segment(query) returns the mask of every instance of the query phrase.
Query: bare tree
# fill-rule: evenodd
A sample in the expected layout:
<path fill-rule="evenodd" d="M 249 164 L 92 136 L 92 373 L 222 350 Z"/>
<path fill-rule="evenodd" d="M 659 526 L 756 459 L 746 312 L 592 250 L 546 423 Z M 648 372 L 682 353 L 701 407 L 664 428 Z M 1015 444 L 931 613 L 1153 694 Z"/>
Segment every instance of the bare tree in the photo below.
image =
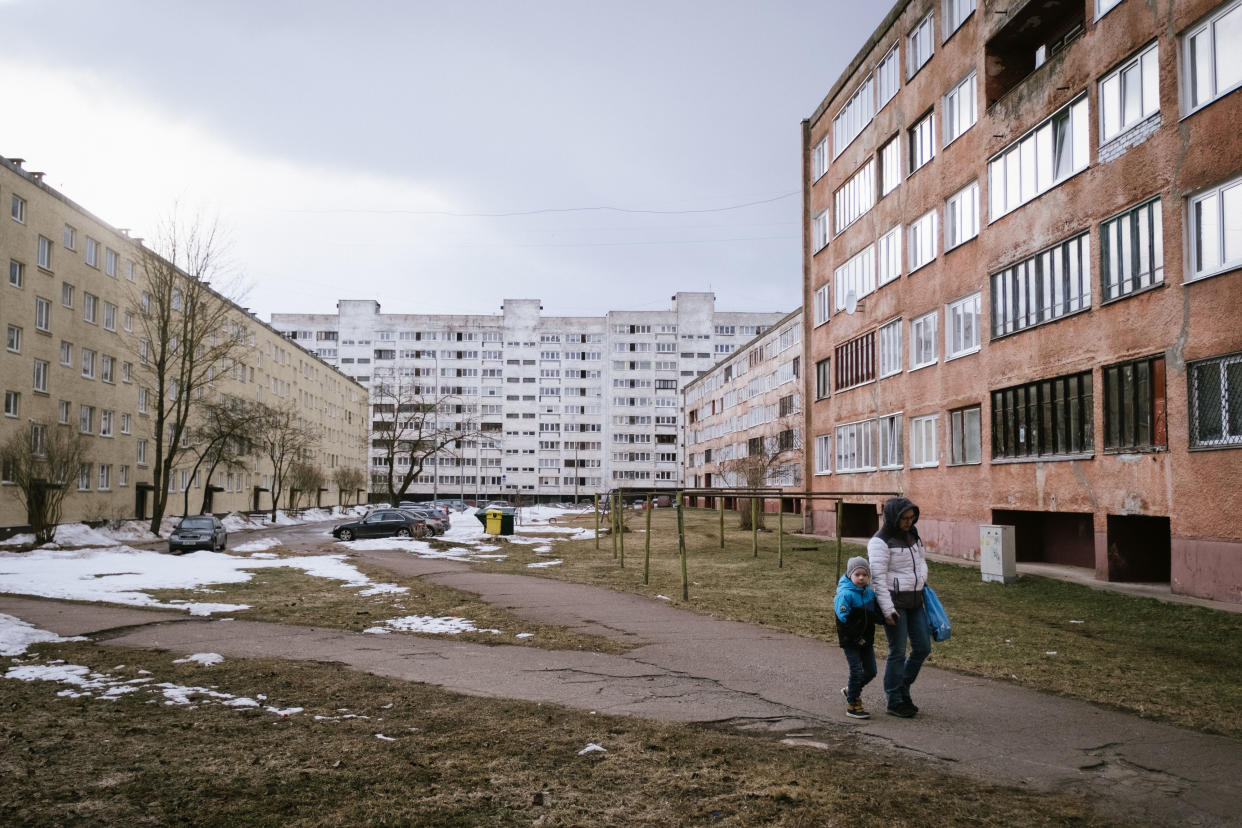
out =
<path fill-rule="evenodd" d="M 226 471 L 245 469 L 244 458 L 254 454 L 264 411 L 258 404 L 234 396 L 222 395 L 215 399 L 203 401 L 197 407 L 195 419 L 189 430 L 189 450 L 197 457 L 191 473 L 196 474 L 205 467 L 203 502 L 200 506 L 200 513 L 208 511 L 211 495 L 211 480 L 217 469 L 222 467 Z M 188 515 L 188 487 L 183 508 Z"/>
<path fill-rule="evenodd" d="M 245 330 L 237 307 L 212 286 L 222 277 L 222 242 L 215 222 L 182 221 L 176 210 L 157 228 L 156 249 L 142 248 L 141 264 L 143 277 L 132 298 L 137 325 L 134 344 L 142 384 L 154 407 L 152 427 L 155 454 L 152 469 L 153 497 L 151 531 L 157 534 L 167 506 L 171 476 L 187 445 L 192 409 L 217 372 L 230 370 L 241 355 Z"/>
<path fill-rule="evenodd" d="M 436 457 L 460 458 L 462 448 L 466 442 L 477 440 L 481 436 L 476 405 L 463 403 L 455 393 L 444 393 L 444 387 L 397 382 L 377 382 L 372 391 L 373 410 L 372 445 L 382 450 L 386 468 L 380 473 L 392 502 L 398 503 L 427 466 L 432 465 Z"/>
<path fill-rule="evenodd" d="M 318 435 L 316 429 L 301 417 L 295 404 L 290 401 L 276 405 L 266 405 L 258 436 L 259 443 L 272 468 L 272 479 L 271 490 L 272 504 L 271 521 L 275 523 L 278 504 L 292 468 L 296 463 L 306 461 L 310 450 L 317 443 Z"/>
<path fill-rule="evenodd" d="M 313 493 L 317 495 L 325 480 L 322 470 L 317 465 L 299 460 L 291 464 L 287 477 L 290 494 L 290 506 L 295 509 L 299 508 L 302 498 Z M 308 500 L 308 504 L 312 502 Z"/>
<path fill-rule="evenodd" d="M 800 420 L 792 414 L 778 421 L 781 430 L 774 434 L 749 438 L 746 444 L 748 454 L 719 462 L 720 473 L 728 486 L 758 489 L 768 487 L 793 484 L 792 480 L 787 483 L 776 478 L 778 468 L 801 456 L 802 448 Z M 739 526 L 743 531 L 752 529 L 752 510 L 750 502 L 739 506 Z M 754 510 L 758 528 L 764 528 L 764 513 L 762 507 Z"/>
<path fill-rule="evenodd" d="M 367 486 L 367 478 L 366 473 L 357 467 L 337 467 L 333 475 L 333 481 L 338 489 L 338 505 L 347 505 L 349 498 Z"/>
<path fill-rule="evenodd" d="M 28 521 L 38 544 L 51 542 L 60 519 L 63 501 L 69 490 L 69 484 L 79 473 L 80 468 L 87 460 L 86 443 L 81 434 L 68 428 L 57 427 L 49 431 L 43 424 L 30 424 L 27 429 L 13 434 L 0 448 L 0 463 L 4 471 L 3 477 L 14 484 L 9 489 L 26 509 Z"/>

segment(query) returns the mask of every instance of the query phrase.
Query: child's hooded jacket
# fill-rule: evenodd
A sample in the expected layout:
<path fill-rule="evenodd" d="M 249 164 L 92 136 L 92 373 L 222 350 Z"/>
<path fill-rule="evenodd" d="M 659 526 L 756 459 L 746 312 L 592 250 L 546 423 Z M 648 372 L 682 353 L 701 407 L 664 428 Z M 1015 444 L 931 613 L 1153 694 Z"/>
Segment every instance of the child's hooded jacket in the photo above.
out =
<path fill-rule="evenodd" d="M 879 609 L 874 591 L 868 586 L 860 587 L 854 584 L 848 575 L 843 575 L 838 583 L 837 590 L 834 600 L 834 612 L 839 643 L 843 647 L 873 646 L 875 631 L 875 624 L 880 620 Z"/>

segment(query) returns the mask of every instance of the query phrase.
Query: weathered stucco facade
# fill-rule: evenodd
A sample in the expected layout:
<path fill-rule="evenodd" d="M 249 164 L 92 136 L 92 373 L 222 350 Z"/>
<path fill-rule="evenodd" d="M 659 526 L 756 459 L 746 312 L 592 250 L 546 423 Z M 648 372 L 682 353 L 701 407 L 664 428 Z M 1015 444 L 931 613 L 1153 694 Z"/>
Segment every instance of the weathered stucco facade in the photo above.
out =
<path fill-rule="evenodd" d="M 33 425 L 83 434 L 87 472 L 69 481 L 62 519 L 68 521 L 149 517 L 155 446 L 150 371 L 143 365 L 141 298 L 147 289 L 143 242 L 108 224 L 42 182 L 42 175 L 23 170 L 18 162 L 0 159 L 0 198 L 6 213 L 0 220 L 0 255 L 8 265 L 8 278 L 0 290 L 0 325 L 7 330 L 6 349 L 0 353 L 0 381 L 7 404 L 0 422 L 0 444 Z M 342 466 L 365 470 L 367 392 L 362 386 L 280 335 L 243 308 L 228 303 L 228 332 L 239 345 L 226 365 L 215 366 L 212 381 L 201 390 L 203 403 L 226 396 L 271 404 L 296 404 L 301 417 L 317 436 L 305 459 L 323 472 L 323 491 L 302 494 L 300 505 L 334 505 L 357 497 L 357 491 L 338 492 L 333 473 Z M 199 513 L 206 485 L 214 485 L 210 511 L 217 512 L 271 508 L 271 469 L 269 462 L 255 455 L 218 470 L 212 480 L 193 472 L 194 452 L 191 447 L 175 466 L 166 514 Z M 26 525 L 27 516 L 8 479 L 0 485 L 0 529 Z"/>
<path fill-rule="evenodd" d="M 1237 521 L 1242 453 L 1242 160 L 1242 73 L 1236 71 L 1242 5 L 1192 0 L 970 3 L 899 2 L 805 126 L 805 288 L 807 350 L 808 474 L 812 489 L 857 491 L 845 514 L 846 534 L 867 534 L 875 526 L 875 491 L 902 490 L 922 507 L 921 531 L 935 552 L 976 559 L 981 524 L 1015 524 L 1018 557 L 1087 567 L 1100 579 L 1168 582 L 1175 592 L 1242 602 L 1242 530 Z M 810 520 L 817 531 L 832 531 L 835 516 L 817 511 Z M 864 79 L 871 78 L 871 107 L 857 104 Z M 895 68 L 883 60 L 896 48 Z"/>

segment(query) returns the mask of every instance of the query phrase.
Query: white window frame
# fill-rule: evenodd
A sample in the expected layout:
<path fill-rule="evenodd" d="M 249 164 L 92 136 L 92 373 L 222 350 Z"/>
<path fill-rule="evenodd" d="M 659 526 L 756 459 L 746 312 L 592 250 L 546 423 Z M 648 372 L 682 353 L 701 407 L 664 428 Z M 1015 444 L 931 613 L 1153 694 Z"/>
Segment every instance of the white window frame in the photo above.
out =
<path fill-rule="evenodd" d="M 49 364 L 46 360 L 36 359 L 33 362 L 33 373 L 32 384 L 33 390 L 37 392 L 46 393 L 48 388 L 47 381 L 48 383 Z"/>
<path fill-rule="evenodd" d="M 99 251 L 100 243 L 94 238 L 87 236 L 85 241 L 84 256 L 85 265 L 98 269 L 99 265 Z"/>
<path fill-rule="evenodd" d="M 982 294 L 977 292 L 971 295 L 947 304 L 945 310 L 946 323 L 945 332 L 945 357 L 946 361 L 978 352 L 981 348 L 981 312 Z"/>
<path fill-rule="evenodd" d="M 1242 445 L 1242 433 L 1233 433 L 1229 430 L 1231 414 L 1230 405 L 1237 397 L 1230 381 L 1230 368 L 1237 368 L 1242 378 L 1242 352 L 1196 361 L 1187 365 L 1188 387 L 1190 395 L 1190 447 L 1195 448 L 1212 448 Z M 1206 416 L 1214 413 L 1201 411 L 1204 389 L 1208 389 L 1217 400 L 1219 423 L 1215 420 L 1208 421 Z M 1219 425 L 1220 437 L 1203 438 L 1204 423 L 1214 426 Z M 1205 370 L 1214 366 L 1216 377 L 1211 377 Z M 1212 398 L 1208 397 L 1208 402 L 1211 406 Z"/>
<path fill-rule="evenodd" d="M 899 317 L 880 326 L 877 335 L 877 378 L 883 378 L 901 373 L 903 369 L 902 324 L 902 319 Z"/>
<path fill-rule="evenodd" d="M 938 311 L 934 310 L 911 320 L 910 353 L 910 372 L 915 370 L 937 364 L 939 358 L 938 351 Z"/>
<path fill-rule="evenodd" d="M 1122 0 L 1095 0 L 1095 19 L 1098 20 L 1122 2 Z"/>
<path fill-rule="evenodd" d="M 901 164 L 901 149 L 900 134 L 896 134 L 877 151 L 879 169 L 880 195 L 882 197 L 895 190 L 900 184 L 902 179 Z"/>
<path fill-rule="evenodd" d="M 903 445 L 903 432 L 902 413 L 897 413 L 886 415 L 878 418 L 876 428 L 879 444 L 879 452 L 878 461 L 880 469 L 899 469 L 904 466 Z"/>
<path fill-rule="evenodd" d="M 876 111 L 881 110 L 899 91 L 901 80 L 900 76 L 899 53 L 898 43 L 895 43 L 881 60 L 875 71 L 876 87 Z"/>
<path fill-rule="evenodd" d="M 877 287 L 882 286 L 899 278 L 902 273 L 902 227 L 898 224 L 879 238 L 876 243 L 876 263 Z"/>
<path fill-rule="evenodd" d="M 42 331 L 50 331 L 51 309 L 51 301 L 43 297 L 36 297 L 35 308 L 35 329 Z"/>
<path fill-rule="evenodd" d="M 995 338 L 1025 330 L 1089 309 L 1091 304 L 1090 251 L 1089 233 L 1083 232 L 1040 251 L 990 276 L 991 294 L 991 336 Z"/>
<path fill-rule="evenodd" d="M 829 148 L 829 139 L 826 134 L 812 149 L 811 166 L 812 164 L 812 181 L 818 181 L 828 170 L 830 165 Z"/>
<path fill-rule="evenodd" d="M 834 235 L 839 234 L 867 212 L 874 206 L 876 195 L 876 184 L 875 180 L 876 164 L 875 158 L 871 158 L 834 193 Z"/>
<path fill-rule="evenodd" d="M 937 447 L 937 432 L 938 414 L 933 414 L 913 418 L 909 421 L 911 426 L 910 445 L 910 468 L 927 468 L 936 467 L 940 465 Z"/>
<path fill-rule="evenodd" d="M 907 246 L 908 256 L 908 272 L 912 274 L 919 269 L 934 261 L 937 255 L 938 231 L 938 212 L 934 209 L 914 221 L 908 228 L 908 242 Z"/>
<path fill-rule="evenodd" d="M 26 207 L 26 200 L 15 193 L 11 195 L 11 217 L 13 220 L 23 224 L 25 223 Z"/>
<path fill-rule="evenodd" d="M 37 266 L 45 270 L 51 270 L 51 259 L 52 245 L 51 241 L 40 234 L 37 241 Z"/>
<path fill-rule="evenodd" d="M 868 246 L 834 270 L 833 293 L 835 298 L 833 313 L 845 310 L 850 292 L 853 292 L 856 300 L 860 300 L 874 291 L 876 286 L 875 249 L 874 244 Z"/>
<path fill-rule="evenodd" d="M 833 119 L 832 142 L 832 159 L 835 160 L 861 133 L 871 121 L 874 116 L 875 100 L 872 75 L 868 75 L 860 84 L 843 107 Z"/>
<path fill-rule="evenodd" d="M 6 390 L 4 393 L 4 415 L 7 417 L 15 418 L 20 416 L 20 392 Z"/>
<path fill-rule="evenodd" d="M 972 69 L 970 73 L 944 95 L 942 107 L 943 117 L 943 148 L 948 146 L 972 127 L 977 121 L 977 73 Z"/>
<path fill-rule="evenodd" d="M 1186 282 L 1193 282 L 1235 269 L 1242 264 L 1242 237 L 1235 242 L 1232 259 L 1230 255 L 1229 243 L 1225 230 L 1228 225 L 1228 216 L 1220 205 L 1230 206 L 1225 199 L 1232 199 L 1232 209 L 1229 213 L 1235 215 L 1235 223 L 1242 212 L 1242 177 L 1237 177 L 1188 198 L 1188 216 L 1190 259 L 1190 275 Z M 1213 235 L 1205 238 L 1201 230 L 1204 224 L 1211 224 Z M 1203 255 L 1208 247 L 1216 248 L 1211 251 L 1212 258 L 1208 259 Z"/>
<path fill-rule="evenodd" d="M 976 0 L 944 0 L 942 9 L 944 16 L 943 24 L 944 28 L 943 40 L 947 41 L 964 23 L 976 10 Z"/>
<path fill-rule="evenodd" d="M 976 237 L 979 231 L 979 187 L 977 179 L 955 193 L 946 200 L 944 225 L 944 248 L 946 252 Z"/>
<path fill-rule="evenodd" d="M 840 425 L 834 429 L 834 441 L 836 449 L 834 456 L 834 467 L 837 474 L 871 472 L 876 470 L 875 459 L 875 433 L 876 419 L 869 419 Z"/>
<path fill-rule="evenodd" d="M 1242 84 L 1242 71 L 1236 80 L 1225 79 L 1225 86 L 1219 77 L 1220 69 L 1217 59 L 1222 51 L 1216 41 L 1216 28 L 1218 23 L 1231 14 L 1242 14 L 1242 0 L 1234 0 L 1220 6 L 1198 24 L 1187 30 L 1181 37 L 1182 70 L 1179 75 L 1183 80 L 1183 96 L 1185 113 L 1190 114 L 1214 102 Z M 1202 80 L 1206 88 L 1204 95 L 1196 102 L 1195 93 L 1199 84 L 1196 74 L 1198 69 L 1206 69 L 1208 76 Z M 1205 36 L 1202 46 L 1209 48 L 1211 53 L 1202 62 L 1196 62 L 1198 51 L 1194 40 Z M 1238 44 L 1227 44 L 1233 48 L 1225 48 L 1225 52 L 1237 51 Z"/>
<path fill-rule="evenodd" d="M 1063 183 L 1089 166 L 1089 109 L 1087 97 L 1084 93 L 1057 111 L 989 161 L 989 222 L 993 222 Z M 1057 134 L 1067 136 L 1061 140 L 1062 150 L 1069 150 L 1069 160 L 1059 166 L 1056 145 Z M 1065 167 L 1058 174 L 1058 166 Z"/>
<path fill-rule="evenodd" d="M 1164 258 L 1162 216 L 1162 199 L 1158 196 L 1124 211 L 1103 221 L 1100 226 L 1101 262 L 1101 302 L 1109 302 L 1163 284 Z M 1138 235 L 1138 245 L 1134 245 L 1134 235 Z"/>
<path fill-rule="evenodd" d="M 981 405 L 974 405 L 950 411 L 948 419 L 950 425 L 948 465 L 978 465 L 982 463 L 982 434 Z M 970 419 L 974 420 L 974 441 L 970 441 L 967 426 Z M 961 438 L 959 443 L 959 433 Z"/>
<path fill-rule="evenodd" d="M 829 211 L 826 209 L 813 217 L 812 222 L 812 248 L 814 254 L 827 247 L 829 240 L 828 223 Z"/>
<path fill-rule="evenodd" d="M 20 354 L 21 350 L 22 328 L 16 325 L 8 325 L 6 333 L 6 350 L 10 352 Z"/>
<path fill-rule="evenodd" d="M 1149 45 L 1098 81 L 1099 134 L 1101 146 L 1119 137 L 1136 125 L 1159 112 L 1159 73 L 1158 42 L 1152 41 Z M 1127 104 L 1132 100 L 1136 110 L 1127 118 Z"/>
<path fill-rule="evenodd" d="M 24 285 L 24 264 L 11 258 L 9 268 L 9 285 L 16 288 L 22 288 Z"/>
<path fill-rule="evenodd" d="M 830 475 L 832 472 L 832 460 L 831 435 L 826 434 L 816 436 L 815 445 L 815 475 Z"/>
<path fill-rule="evenodd" d="M 934 11 L 929 11 L 927 15 L 914 26 L 906 38 L 907 69 L 906 76 L 907 82 L 930 60 L 934 53 L 935 41 Z"/>
<path fill-rule="evenodd" d="M 816 290 L 814 297 L 813 320 L 814 326 L 818 326 L 827 322 L 830 316 L 829 299 L 829 285 L 825 284 Z"/>
<path fill-rule="evenodd" d="M 909 166 L 908 177 L 934 159 L 936 153 L 935 142 L 935 115 L 934 110 L 928 112 L 908 129 L 909 143 Z"/>

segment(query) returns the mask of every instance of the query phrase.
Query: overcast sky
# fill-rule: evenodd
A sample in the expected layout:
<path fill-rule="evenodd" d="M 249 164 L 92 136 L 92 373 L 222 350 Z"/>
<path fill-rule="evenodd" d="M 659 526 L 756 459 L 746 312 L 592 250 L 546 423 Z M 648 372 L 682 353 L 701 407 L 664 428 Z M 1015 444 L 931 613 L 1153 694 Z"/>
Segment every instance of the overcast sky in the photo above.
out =
<path fill-rule="evenodd" d="M 548 315 L 597 315 L 611 309 L 662 311 L 675 291 L 714 291 L 719 310 L 790 311 L 800 302 L 800 121 L 811 114 L 890 6 L 837 0 L 550 2 L 251 0 L 0 0 L 0 74 L 5 90 L 0 155 L 26 158 L 25 169 L 46 171 L 48 183 L 111 224 L 147 237 L 173 205 L 219 217 L 231 240 L 231 259 L 251 287 L 245 302 L 266 319 L 273 312 L 332 313 L 338 299 L 378 299 L 387 313 L 494 313 L 503 298 L 541 298 Z"/>

